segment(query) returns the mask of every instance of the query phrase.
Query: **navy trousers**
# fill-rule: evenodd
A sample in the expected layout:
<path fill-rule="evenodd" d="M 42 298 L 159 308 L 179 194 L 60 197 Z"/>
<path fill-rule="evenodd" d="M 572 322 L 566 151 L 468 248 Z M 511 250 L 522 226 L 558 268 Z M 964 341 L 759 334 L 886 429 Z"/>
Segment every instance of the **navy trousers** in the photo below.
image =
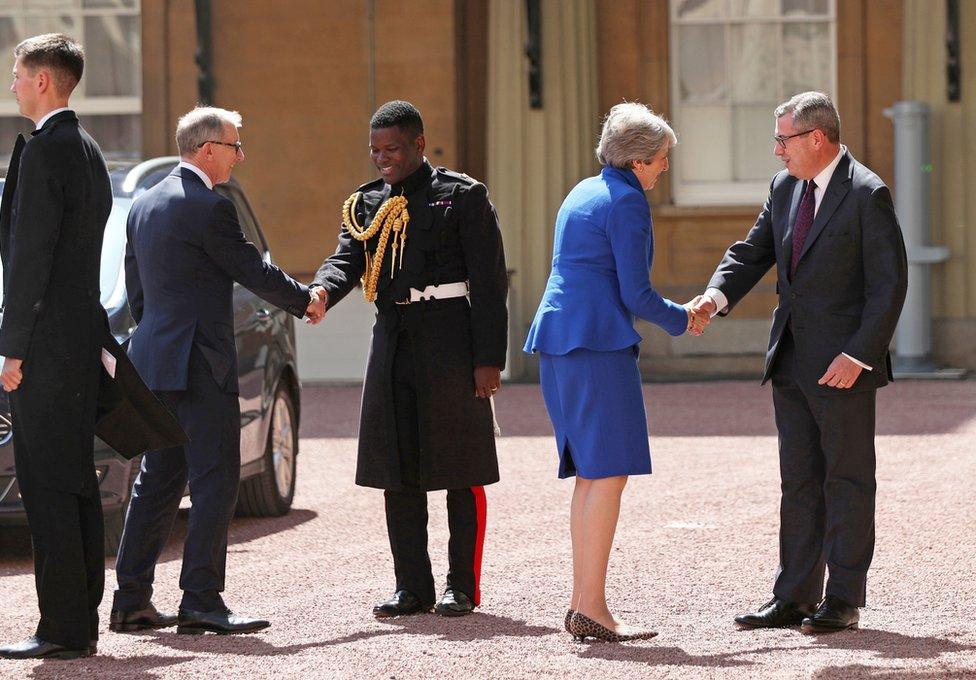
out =
<path fill-rule="evenodd" d="M 191 504 L 180 582 L 183 593 L 181 608 L 197 611 L 212 611 L 224 607 L 220 594 L 224 589 L 228 529 L 235 510 L 240 476 L 240 409 L 237 395 L 224 392 L 216 383 L 203 356 L 194 348 L 189 359 L 188 390 L 177 392 L 157 392 L 157 396 L 173 411 L 190 438 L 190 442 L 183 446 L 146 453 L 133 488 L 117 562 L 118 589 L 115 594 L 112 610 L 131 611 L 147 607 L 151 598 L 155 567 L 168 539 L 185 487 L 189 484 Z"/>

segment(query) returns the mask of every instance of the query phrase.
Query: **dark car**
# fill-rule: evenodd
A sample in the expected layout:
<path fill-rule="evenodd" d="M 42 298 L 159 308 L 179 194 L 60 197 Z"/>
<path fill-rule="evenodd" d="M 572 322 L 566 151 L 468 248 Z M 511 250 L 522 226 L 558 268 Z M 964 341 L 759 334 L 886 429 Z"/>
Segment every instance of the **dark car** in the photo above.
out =
<path fill-rule="evenodd" d="M 243 287 L 234 285 L 234 323 L 239 362 L 241 421 L 241 485 L 236 514 L 247 516 L 279 516 L 288 513 L 294 496 L 300 399 L 300 383 L 297 375 L 294 318 L 265 302 Z M 168 157 L 111 169 L 114 196 L 113 209 L 105 230 L 101 262 L 101 302 L 107 311 L 112 332 L 120 343 L 127 339 L 136 328 L 126 298 L 123 267 L 126 239 L 126 219 L 133 199 L 167 175 L 180 159 Z M 94 458 L 105 516 L 106 554 L 113 555 L 117 552 L 132 484 L 139 470 L 139 459 L 127 462 L 96 437 Z M 0 389 L 0 526 L 26 526 L 26 517 L 15 476 L 11 418 L 7 394 Z M 233 180 L 214 189 L 234 202 L 244 233 L 270 263 L 270 252 L 258 222 L 241 186 Z"/>

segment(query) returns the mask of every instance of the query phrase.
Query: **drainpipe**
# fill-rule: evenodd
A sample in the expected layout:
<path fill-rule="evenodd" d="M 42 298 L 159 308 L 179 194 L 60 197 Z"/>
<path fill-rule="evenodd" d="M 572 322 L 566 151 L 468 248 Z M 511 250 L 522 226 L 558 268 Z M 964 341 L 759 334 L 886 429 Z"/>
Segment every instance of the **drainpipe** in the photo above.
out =
<path fill-rule="evenodd" d="M 209 106 L 214 104 L 214 91 L 215 83 L 212 72 L 212 5 L 211 0 L 195 0 L 195 14 L 197 33 L 197 49 L 195 60 L 198 66 L 198 100 L 201 105 Z"/>

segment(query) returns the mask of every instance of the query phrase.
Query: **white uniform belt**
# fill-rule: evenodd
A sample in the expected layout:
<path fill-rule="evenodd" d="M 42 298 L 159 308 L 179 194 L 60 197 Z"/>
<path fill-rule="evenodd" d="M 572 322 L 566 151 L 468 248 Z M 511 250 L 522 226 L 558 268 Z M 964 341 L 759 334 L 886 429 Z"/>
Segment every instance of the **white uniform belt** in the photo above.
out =
<path fill-rule="evenodd" d="M 464 297 L 468 294 L 468 283 L 465 281 L 436 285 L 431 285 L 422 290 L 410 288 L 410 303 L 429 300 L 437 300 Z"/>

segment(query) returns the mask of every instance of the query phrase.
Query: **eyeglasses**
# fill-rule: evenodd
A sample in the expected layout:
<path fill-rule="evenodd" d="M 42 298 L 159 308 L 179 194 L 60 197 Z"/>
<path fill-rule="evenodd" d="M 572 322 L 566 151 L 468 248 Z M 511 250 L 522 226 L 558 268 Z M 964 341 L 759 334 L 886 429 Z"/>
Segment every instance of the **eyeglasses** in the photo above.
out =
<path fill-rule="evenodd" d="M 242 144 L 240 141 L 232 143 L 228 143 L 220 141 L 212 140 L 208 140 L 199 144 L 198 147 L 199 148 L 208 143 L 217 144 L 234 148 L 236 152 L 242 152 Z"/>
<path fill-rule="evenodd" d="M 776 143 L 785 150 L 787 141 L 793 138 L 801 136 L 806 135 L 818 129 L 814 128 L 803 132 L 797 133 L 790 135 L 774 135 L 773 138 Z"/>

